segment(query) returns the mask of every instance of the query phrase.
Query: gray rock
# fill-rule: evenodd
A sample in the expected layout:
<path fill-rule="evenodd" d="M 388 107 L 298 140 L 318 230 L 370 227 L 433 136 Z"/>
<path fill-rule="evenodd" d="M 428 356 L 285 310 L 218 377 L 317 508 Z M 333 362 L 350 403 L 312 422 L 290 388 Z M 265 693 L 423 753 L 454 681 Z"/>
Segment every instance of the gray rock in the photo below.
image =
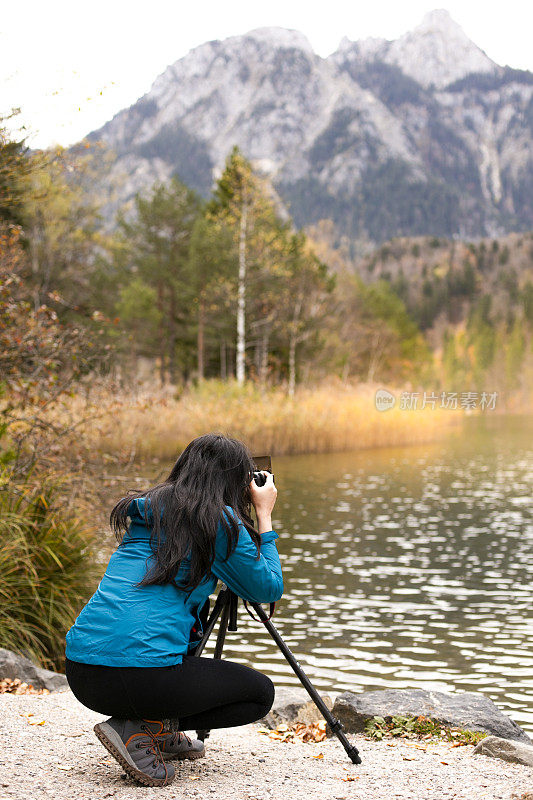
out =
<path fill-rule="evenodd" d="M 52 692 L 67 687 L 68 685 L 65 675 L 35 666 L 30 660 L 7 649 L 0 648 L 0 679 L 5 678 L 14 679 L 18 678 L 23 682 L 31 684 L 37 689 L 45 688 Z"/>
<path fill-rule="evenodd" d="M 533 767 L 533 746 L 494 736 L 488 736 L 476 745 L 473 754 L 481 754 L 495 758 L 499 758 L 506 761 Z"/>
<path fill-rule="evenodd" d="M 485 731 L 499 737 L 531 744 L 531 740 L 522 728 L 499 710 L 492 700 L 480 693 L 465 692 L 457 693 L 448 693 L 418 689 L 388 689 L 355 694 L 347 692 L 337 697 L 332 712 L 343 724 L 348 732 L 362 732 L 366 721 L 375 716 L 415 716 L 422 715 L 434 718 L 443 724 L 461 727 L 472 730 Z"/>
<path fill-rule="evenodd" d="M 260 722 L 272 730 L 282 723 L 301 722 L 305 724 L 311 724 L 323 720 L 322 716 L 306 691 L 299 687 L 276 687 L 274 703 L 270 711 Z M 327 695 L 320 695 L 327 706 L 330 710 L 333 705 L 331 698 Z"/>

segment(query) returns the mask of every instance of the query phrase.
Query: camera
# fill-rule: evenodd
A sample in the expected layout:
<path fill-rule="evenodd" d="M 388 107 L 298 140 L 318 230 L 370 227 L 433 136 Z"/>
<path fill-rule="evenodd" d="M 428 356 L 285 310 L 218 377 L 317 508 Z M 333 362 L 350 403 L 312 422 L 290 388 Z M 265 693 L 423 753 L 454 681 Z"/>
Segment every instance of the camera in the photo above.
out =
<path fill-rule="evenodd" d="M 257 456 L 253 458 L 254 466 L 253 478 L 257 486 L 263 486 L 266 482 L 266 477 L 263 473 L 263 471 L 271 472 L 271 456 Z"/>
<path fill-rule="evenodd" d="M 255 471 L 253 473 L 253 478 L 257 486 L 263 486 L 266 482 L 266 476 L 263 472 Z"/>

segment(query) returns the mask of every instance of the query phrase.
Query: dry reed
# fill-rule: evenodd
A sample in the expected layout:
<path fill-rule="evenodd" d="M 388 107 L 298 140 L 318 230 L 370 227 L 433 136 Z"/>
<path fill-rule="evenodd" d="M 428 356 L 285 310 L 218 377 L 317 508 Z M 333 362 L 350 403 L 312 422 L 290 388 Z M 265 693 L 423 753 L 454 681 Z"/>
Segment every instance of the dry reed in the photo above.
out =
<path fill-rule="evenodd" d="M 168 392 L 147 391 L 118 397 L 100 388 L 90 400 L 91 410 L 80 396 L 71 399 L 69 413 L 98 413 L 99 417 L 77 431 L 77 442 L 81 447 L 83 440 L 90 451 L 119 456 L 119 460 L 172 459 L 195 437 L 207 432 L 218 431 L 245 441 L 254 452 L 267 452 L 274 455 L 337 452 L 364 448 L 418 444 L 434 441 L 461 419 L 463 412 L 440 409 L 402 410 L 397 407 L 384 412 L 377 410 L 374 402 L 375 388 L 367 385 L 354 388 L 341 386 L 299 390 L 292 399 L 279 389 L 262 390 L 252 383 L 240 388 L 233 382 L 206 381 L 201 387 L 189 390 L 177 399 Z"/>

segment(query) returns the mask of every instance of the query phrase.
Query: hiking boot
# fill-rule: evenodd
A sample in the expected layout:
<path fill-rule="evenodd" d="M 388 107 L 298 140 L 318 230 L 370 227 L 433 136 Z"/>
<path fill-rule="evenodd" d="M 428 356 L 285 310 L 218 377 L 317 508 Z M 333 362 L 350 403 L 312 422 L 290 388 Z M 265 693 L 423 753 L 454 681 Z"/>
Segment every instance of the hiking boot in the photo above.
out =
<path fill-rule="evenodd" d="M 155 733 L 163 759 L 167 760 L 180 759 L 188 759 L 192 760 L 205 756 L 205 747 L 203 741 L 196 739 L 192 739 L 183 732 L 179 731 L 174 732 L 165 730 L 163 723 L 157 722 L 152 723 L 152 730 L 154 725 L 161 726 Z"/>
<path fill-rule="evenodd" d="M 164 762 L 154 728 L 158 731 L 163 730 L 163 723 L 141 719 L 137 720 L 125 720 L 112 717 L 102 723 L 98 723 L 93 727 L 98 738 L 110 753 L 121 765 L 128 774 L 145 786 L 163 786 L 169 784 L 173 780 L 175 772 L 173 765 Z"/>

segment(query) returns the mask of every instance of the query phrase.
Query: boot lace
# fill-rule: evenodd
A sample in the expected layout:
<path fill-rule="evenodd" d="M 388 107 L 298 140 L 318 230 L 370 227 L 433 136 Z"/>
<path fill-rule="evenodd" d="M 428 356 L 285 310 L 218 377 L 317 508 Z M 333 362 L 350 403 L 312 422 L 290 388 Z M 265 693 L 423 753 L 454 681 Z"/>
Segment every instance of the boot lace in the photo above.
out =
<path fill-rule="evenodd" d="M 189 736 L 185 732 L 179 731 L 180 732 L 175 732 L 172 736 L 169 741 L 169 745 L 171 746 L 175 744 L 179 744 L 182 740 L 182 738 L 185 738 L 190 746 L 193 744 Z"/>
<path fill-rule="evenodd" d="M 146 752 L 154 755 L 156 761 L 156 765 L 162 764 L 165 770 L 165 778 L 168 777 L 167 767 L 160 750 L 159 744 L 157 740 L 156 735 L 148 726 L 143 724 L 139 727 L 147 733 L 150 738 L 152 742 L 151 746 L 146 748 Z"/>

